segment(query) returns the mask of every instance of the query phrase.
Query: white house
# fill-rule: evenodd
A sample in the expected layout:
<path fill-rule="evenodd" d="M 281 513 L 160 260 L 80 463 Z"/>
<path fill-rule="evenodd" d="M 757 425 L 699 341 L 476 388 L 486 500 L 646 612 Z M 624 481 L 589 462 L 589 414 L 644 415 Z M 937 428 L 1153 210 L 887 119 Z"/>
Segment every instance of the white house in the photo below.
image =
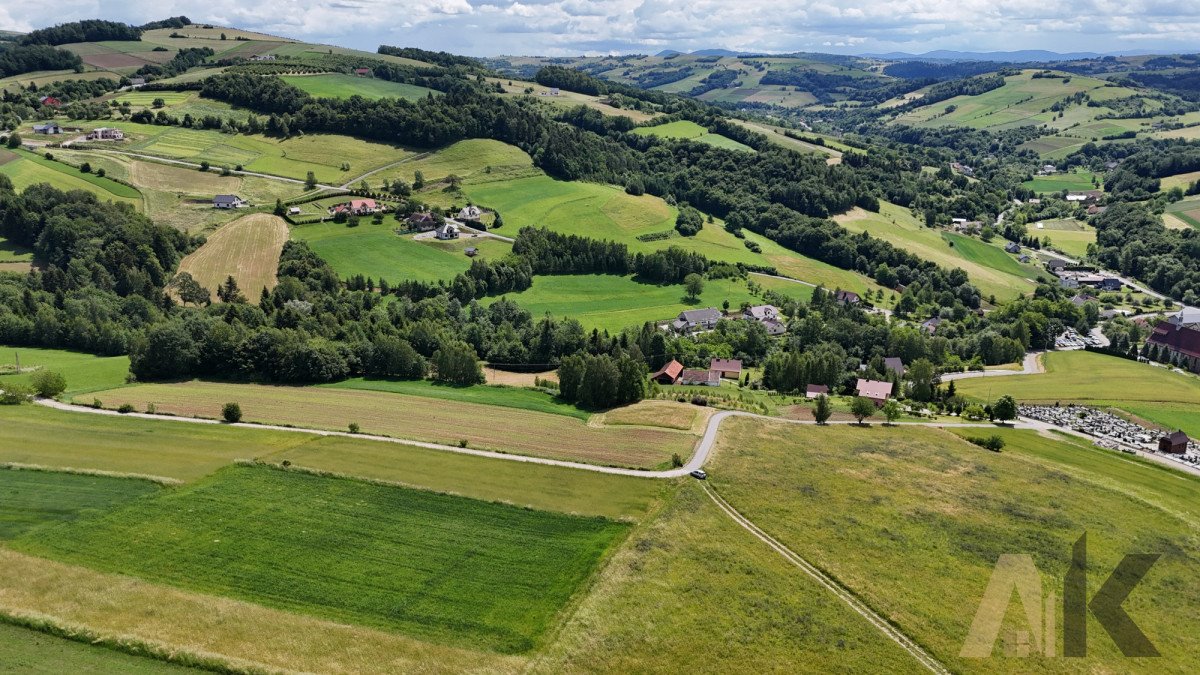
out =
<path fill-rule="evenodd" d="M 236 195 L 216 195 L 213 199 L 213 208 L 228 209 L 239 208 L 244 206 L 248 203 Z"/>
<path fill-rule="evenodd" d="M 435 237 L 440 240 L 449 240 L 458 238 L 460 233 L 460 227 L 455 223 L 447 221 L 435 230 Z"/>

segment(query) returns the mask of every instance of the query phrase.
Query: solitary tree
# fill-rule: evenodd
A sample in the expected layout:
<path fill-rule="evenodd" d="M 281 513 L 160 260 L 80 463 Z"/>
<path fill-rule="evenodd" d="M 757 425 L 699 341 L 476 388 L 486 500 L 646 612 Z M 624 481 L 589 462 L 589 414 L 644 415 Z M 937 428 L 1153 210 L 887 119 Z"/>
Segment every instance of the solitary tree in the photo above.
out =
<path fill-rule="evenodd" d="M 419 190 L 423 188 L 425 183 L 423 174 L 420 170 L 414 171 L 414 177 L 412 187 L 415 190 Z"/>
<path fill-rule="evenodd" d="M 812 413 L 815 420 L 819 425 L 824 425 L 832 414 L 832 405 L 827 395 L 821 394 L 816 398 Z"/>
<path fill-rule="evenodd" d="M 235 402 L 231 402 L 224 405 L 222 411 L 222 416 L 225 422 L 230 423 L 236 423 L 241 421 L 242 417 L 242 412 L 239 404 Z"/>
<path fill-rule="evenodd" d="M 888 424 L 892 423 L 902 415 L 902 407 L 895 399 L 889 399 L 884 404 L 881 409 L 886 419 Z"/>
<path fill-rule="evenodd" d="M 202 286 L 187 272 L 180 272 L 172 282 L 180 298 L 183 302 L 197 305 L 208 305 L 211 301 L 211 296 L 208 290 Z"/>
<path fill-rule="evenodd" d="M 305 187 L 307 190 L 311 190 L 315 188 L 317 184 L 317 180 L 314 172 L 308 171 L 306 175 L 305 183 Z"/>
<path fill-rule="evenodd" d="M 852 399 L 851 406 L 851 412 L 858 421 L 859 425 L 863 424 L 865 419 L 874 415 L 876 411 L 875 403 L 870 399 L 861 396 L 857 396 Z"/>
<path fill-rule="evenodd" d="M 63 375 L 57 372 L 46 370 L 39 370 L 31 376 L 30 384 L 36 393 L 40 396 L 50 398 L 57 396 L 66 390 L 66 381 Z"/>
<path fill-rule="evenodd" d="M 1008 421 L 1016 418 L 1017 414 L 1017 404 L 1011 395 L 1003 395 L 992 406 L 992 413 L 995 419 L 1002 421 Z"/>
<path fill-rule="evenodd" d="M 21 147 L 22 144 L 22 140 L 19 134 L 15 132 L 10 133 L 7 139 L 7 147 L 10 149 L 15 149 Z"/>
<path fill-rule="evenodd" d="M 702 276 L 696 273 L 691 273 L 684 277 L 684 286 L 689 298 L 694 300 L 703 292 L 704 286 L 704 280 Z"/>

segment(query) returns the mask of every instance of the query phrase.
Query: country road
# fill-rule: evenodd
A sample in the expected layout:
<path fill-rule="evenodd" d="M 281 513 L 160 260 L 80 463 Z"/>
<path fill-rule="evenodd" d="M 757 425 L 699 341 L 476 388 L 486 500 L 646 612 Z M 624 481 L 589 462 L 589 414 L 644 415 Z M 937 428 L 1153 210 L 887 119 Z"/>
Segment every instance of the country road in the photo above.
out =
<path fill-rule="evenodd" d="M 1021 370 L 990 370 L 947 373 L 940 376 L 941 381 L 945 382 L 950 381 L 983 377 L 996 377 L 1045 373 L 1045 369 L 1041 358 L 1045 351 L 1033 351 L 1026 354 L 1023 361 Z"/>

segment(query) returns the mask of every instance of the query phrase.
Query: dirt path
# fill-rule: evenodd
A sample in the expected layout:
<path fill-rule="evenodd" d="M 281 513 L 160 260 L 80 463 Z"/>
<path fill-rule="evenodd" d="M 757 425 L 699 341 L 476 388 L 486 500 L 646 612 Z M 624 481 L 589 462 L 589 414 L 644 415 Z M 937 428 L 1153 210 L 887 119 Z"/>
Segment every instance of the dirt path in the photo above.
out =
<path fill-rule="evenodd" d="M 985 377 L 994 377 L 1037 374 L 1045 373 L 1045 369 L 1042 357 L 1046 352 L 1040 351 L 1026 353 L 1021 370 L 996 370 L 974 371 L 943 374 L 940 379 L 944 381 L 949 381 Z"/>
<path fill-rule="evenodd" d="M 702 487 L 711 500 L 728 516 L 758 539 L 766 544 L 847 605 L 856 613 L 864 618 L 883 634 L 896 643 L 929 670 L 940 675 L 949 675 L 950 671 L 910 638 L 860 600 L 848 589 L 762 530 L 751 521 L 741 514 L 713 490 L 708 484 L 704 483 Z"/>

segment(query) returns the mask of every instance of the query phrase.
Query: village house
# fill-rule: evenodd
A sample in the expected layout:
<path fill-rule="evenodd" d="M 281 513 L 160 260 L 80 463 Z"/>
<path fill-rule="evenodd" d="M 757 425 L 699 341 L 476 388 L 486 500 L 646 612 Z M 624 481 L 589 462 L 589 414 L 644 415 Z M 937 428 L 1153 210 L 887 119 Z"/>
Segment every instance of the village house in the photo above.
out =
<path fill-rule="evenodd" d="M 543 90 L 540 95 L 545 96 L 560 96 L 560 89 L 556 87 L 553 87 L 546 90 Z"/>
<path fill-rule="evenodd" d="M 273 54 L 255 54 L 250 57 L 250 61 L 274 61 L 277 57 Z"/>
<path fill-rule="evenodd" d="M 743 311 L 743 316 L 747 319 L 761 322 L 769 320 L 778 320 L 780 313 L 779 309 L 771 305 L 758 305 L 748 307 Z"/>
<path fill-rule="evenodd" d="M 1160 438 L 1158 446 L 1159 452 L 1171 454 L 1184 454 L 1188 450 L 1189 438 L 1181 429 L 1176 431 L 1165 435 Z"/>
<path fill-rule="evenodd" d="M 787 332 L 787 326 L 778 321 L 769 319 L 761 322 L 765 328 L 769 336 L 777 336 L 782 335 Z"/>
<path fill-rule="evenodd" d="M 742 360 L 734 359 L 712 358 L 710 362 L 710 370 L 718 372 L 720 376 L 724 378 L 737 380 L 741 377 L 742 369 Z"/>
<path fill-rule="evenodd" d="M 1026 254 L 1022 254 L 1018 259 L 1020 263 L 1027 264 L 1031 262 L 1031 257 Z"/>
<path fill-rule="evenodd" d="M 484 212 L 477 206 L 473 205 L 468 205 L 459 211 L 457 217 L 458 219 L 468 221 L 478 221 Z"/>
<path fill-rule="evenodd" d="M 1045 268 L 1052 273 L 1056 273 L 1064 269 L 1067 265 L 1066 261 L 1056 258 L 1048 258 L 1045 263 Z"/>
<path fill-rule="evenodd" d="M 39 101 L 42 106 L 51 107 L 57 108 L 62 106 L 62 101 L 56 97 L 50 96 L 44 96 L 39 98 Z"/>
<path fill-rule="evenodd" d="M 681 374 L 679 380 L 679 384 L 684 385 L 689 385 L 710 386 L 715 387 L 720 386 L 720 381 L 721 377 L 719 372 L 711 370 L 695 369 L 684 369 Z"/>
<path fill-rule="evenodd" d="M 951 162 L 950 165 L 951 170 L 966 176 L 970 177 L 974 175 L 972 167 L 956 162 Z"/>
<path fill-rule="evenodd" d="M 144 77 L 133 77 L 129 79 L 130 83 L 129 87 L 134 88 L 139 88 L 145 86 L 146 82 Z"/>
<path fill-rule="evenodd" d="M 676 360 L 672 359 L 661 368 L 650 375 L 650 379 L 664 385 L 674 385 L 679 379 L 684 369 L 682 364 Z"/>
<path fill-rule="evenodd" d="M 301 212 L 301 208 L 297 206 L 289 207 L 288 212 L 289 215 L 299 215 Z"/>
<path fill-rule="evenodd" d="M 380 210 L 374 199 L 353 199 L 350 201 L 334 205 L 328 210 L 331 215 L 345 214 L 352 215 L 369 215 L 377 212 Z"/>
<path fill-rule="evenodd" d="M 886 357 L 884 360 L 886 370 L 894 372 L 902 378 L 906 372 L 906 367 L 900 357 Z"/>
<path fill-rule="evenodd" d="M 456 223 L 447 221 L 435 230 L 435 237 L 440 240 L 448 240 L 457 239 L 460 234 L 460 228 Z"/>
<path fill-rule="evenodd" d="M 124 136 L 122 131 L 115 128 L 99 127 L 89 132 L 85 138 L 90 141 L 101 140 L 122 140 Z"/>
<path fill-rule="evenodd" d="M 829 388 L 827 385 L 813 384 L 809 384 L 806 388 L 806 398 L 813 399 L 817 398 L 822 395 L 829 395 Z"/>
<path fill-rule="evenodd" d="M 845 305 L 855 305 L 861 302 L 860 296 L 856 293 L 839 289 L 835 293 L 835 299 L 838 304 Z"/>
<path fill-rule="evenodd" d="M 941 317 L 933 317 L 928 319 L 921 324 L 921 329 L 925 332 L 931 335 L 935 334 L 942 321 Z"/>
<path fill-rule="evenodd" d="M 717 323 L 722 317 L 721 312 L 714 307 L 682 311 L 671 324 L 671 328 L 678 333 L 684 334 L 714 329 Z"/>
<path fill-rule="evenodd" d="M 417 212 L 409 215 L 407 221 L 410 228 L 419 231 L 429 231 L 437 227 L 437 221 L 433 214 L 426 212 Z"/>
<path fill-rule="evenodd" d="M 856 383 L 856 387 L 857 395 L 873 401 L 877 407 L 882 406 L 887 399 L 891 394 L 893 386 L 891 382 L 877 381 L 859 378 Z"/>
<path fill-rule="evenodd" d="M 1007 242 L 1004 248 L 1006 252 L 1014 254 L 1020 253 L 1021 247 L 1018 243 L 1014 242 Z"/>
<path fill-rule="evenodd" d="M 1176 325 L 1169 321 L 1159 321 L 1155 326 L 1146 341 L 1147 345 L 1159 352 L 1158 362 L 1177 363 L 1183 368 L 1190 371 L 1200 373 L 1200 329 Z"/>
<path fill-rule="evenodd" d="M 1052 164 L 1044 164 L 1038 172 L 1040 176 L 1041 175 L 1048 175 L 1053 174 L 1057 172 L 1057 167 Z"/>
<path fill-rule="evenodd" d="M 228 209 L 239 208 L 247 205 L 247 202 L 236 195 L 230 195 L 225 194 L 213 196 L 213 208 Z"/>
<path fill-rule="evenodd" d="M 61 134 L 63 130 L 58 123 L 51 121 L 42 124 L 34 125 L 33 128 L 34 133 L 38 134 L 53 135 Z"/>
<path fill-rule="evenodd" d="M 1083 292 L 1085 293 L 1079 293 L 1073 296 L 1070 300 L 1071 303 L 1077 306 L 1081 306 L 1090 301 L 1097 300 L 1094 296 L 1089 293 Z"/>
<path fill-rule="evenodd" d="M 365 77 L 373 75 L 370 68 L 361 67 L 359 68 L 355 68 L 353 72 L 356 76 L 361 76 Z"/>

